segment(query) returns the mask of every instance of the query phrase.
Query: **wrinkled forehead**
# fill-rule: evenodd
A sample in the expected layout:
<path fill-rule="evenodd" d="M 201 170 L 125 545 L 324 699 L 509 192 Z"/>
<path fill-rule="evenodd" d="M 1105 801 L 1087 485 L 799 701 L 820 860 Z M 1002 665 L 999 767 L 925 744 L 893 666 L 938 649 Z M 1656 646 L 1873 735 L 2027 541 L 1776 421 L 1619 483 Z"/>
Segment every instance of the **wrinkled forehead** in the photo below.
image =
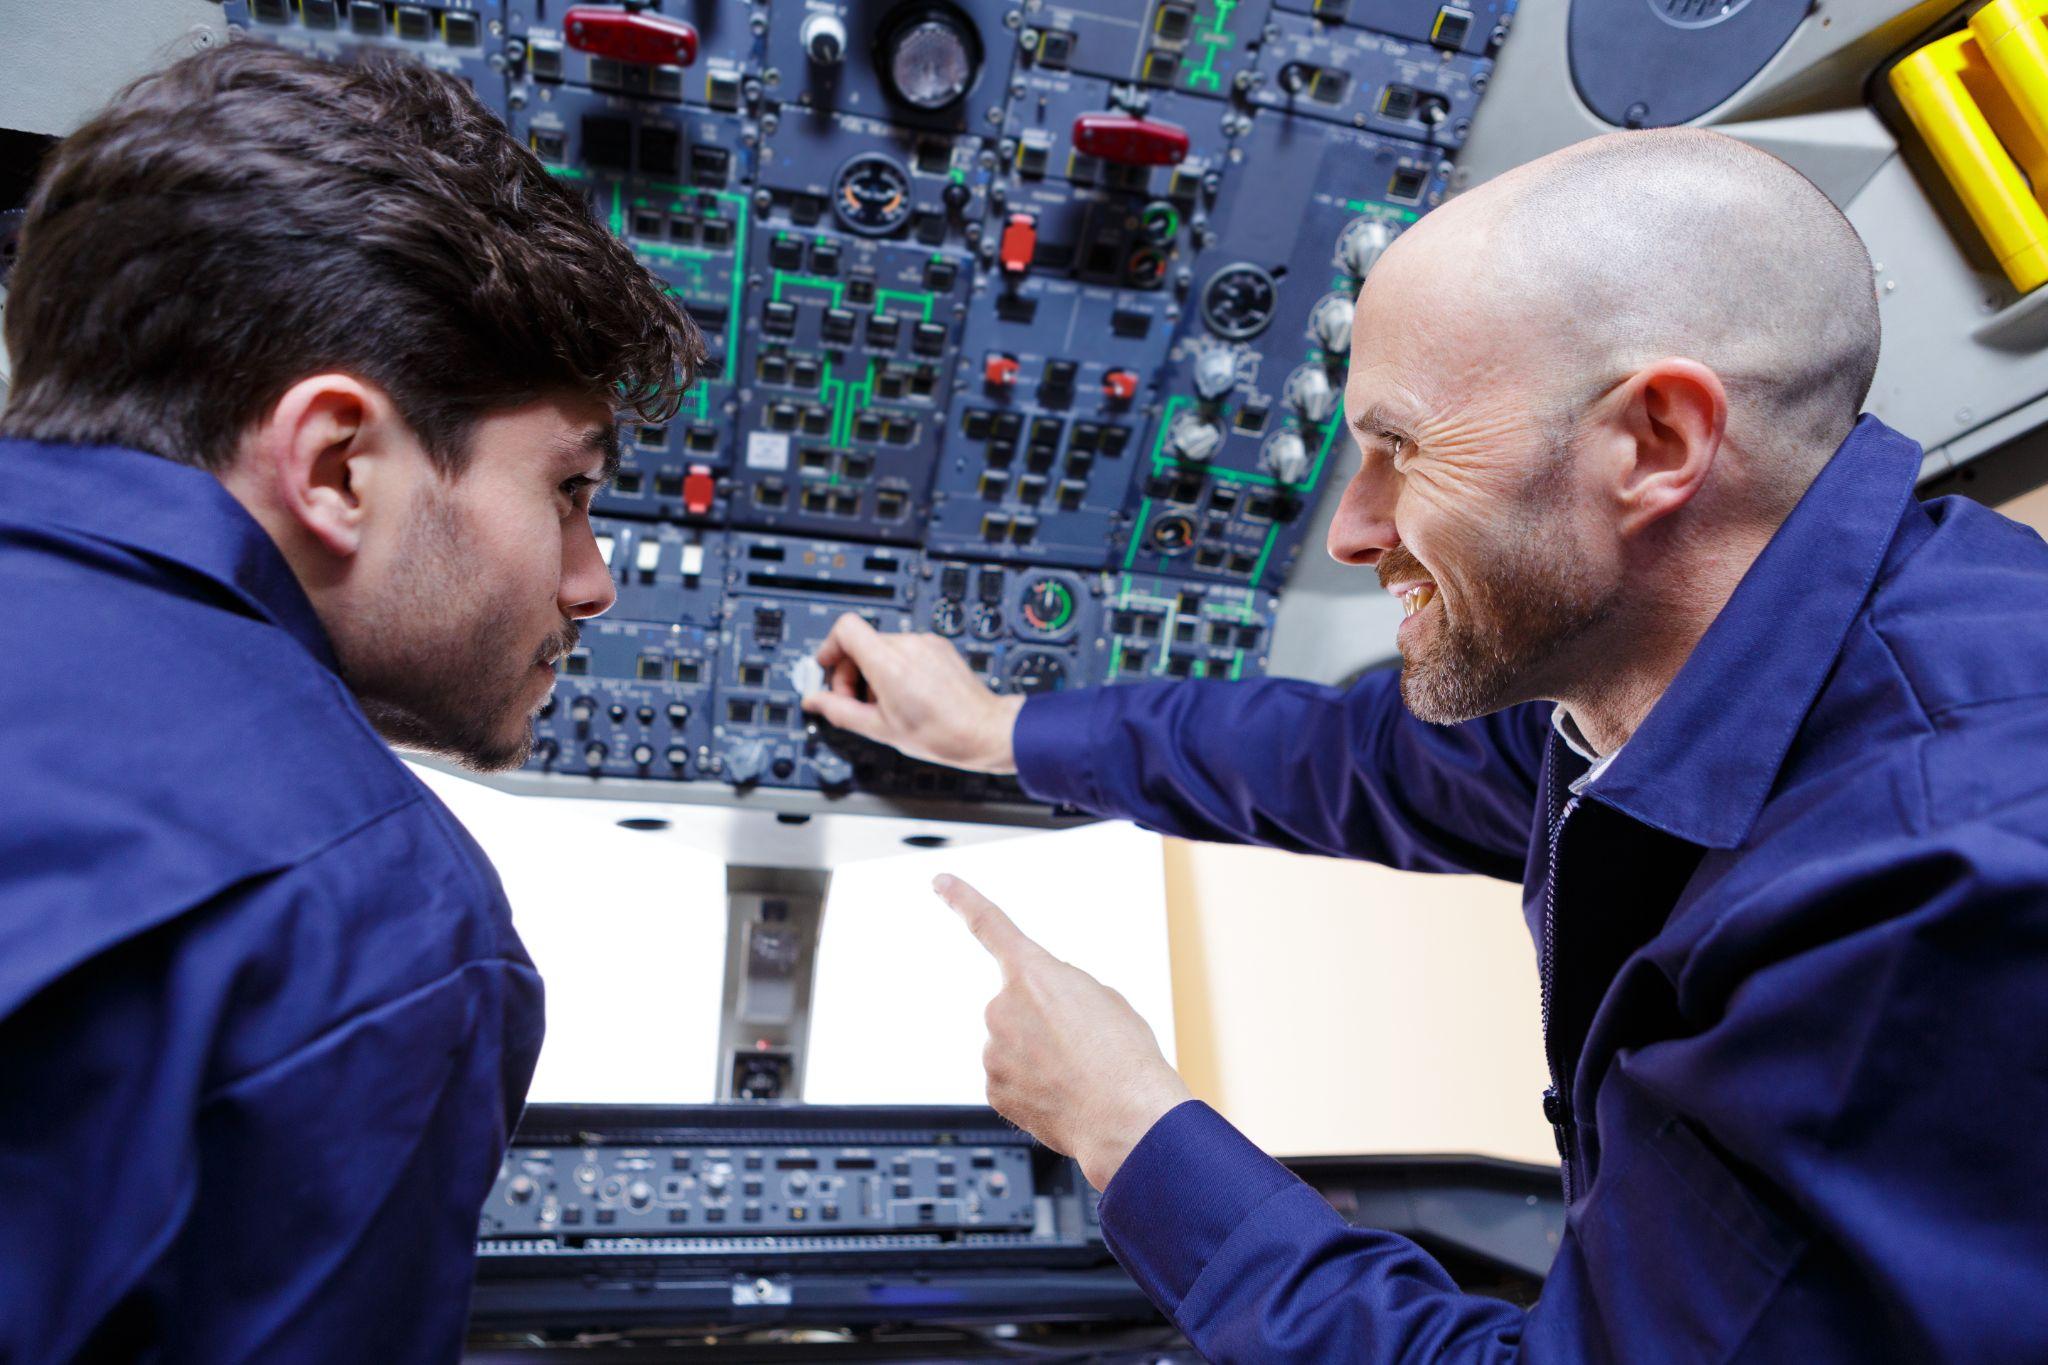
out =
<path fill-rule="evenodd" d="M 1557 347 L 1551 344 L 1560 321 L 1531 306 L 1533 291 L 1496 271 L 1484 215 L 1452 212 L 1447 205 L 1404 234 L 1374 268 L 1358 295 L 1345 397 L 1347 413 L 1357 418 L 1371 413 L 1398 430 L 1411 431 L 1473 405 L 1544 389 L 1553 375 Z"/>

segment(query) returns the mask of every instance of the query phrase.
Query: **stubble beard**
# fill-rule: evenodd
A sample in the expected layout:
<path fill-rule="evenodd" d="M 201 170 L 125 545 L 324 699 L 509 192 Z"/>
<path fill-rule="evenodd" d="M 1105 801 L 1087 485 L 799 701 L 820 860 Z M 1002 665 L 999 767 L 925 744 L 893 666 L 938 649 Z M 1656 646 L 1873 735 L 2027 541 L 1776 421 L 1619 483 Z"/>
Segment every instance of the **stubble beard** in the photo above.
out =
<path fill-rule="evenodd" d="M 520 624 L 530 615 L 513 602 L 465 600 L 458 595 L 473 578 L 461 511 L 444 495 L 432 491 L 420 501 L 406 531 L 400 562 L 405 566 L 379 619 L 360 625 L 346 650 L 337 642 L 342 676 L 376 730 L 392 747 L 441 756 L 479 772 L 508 771 L 524 764 L 532 750 L 533 669 L 566 652 L 577 641 L 577 625 L 568 621 L 536 649 L 519 645 Z"/>
<path fill-rule="evenodd" d="M 1617 589 L 1597 581 L 1561 513 L 1569 485 L 1562 475 L 1571 453 L 1561 448 L 1534 479 L 1503 551 L 1493 561 L 1461 574 L 1456 618 L 1440 581 L 1430 630 L 1404 651 L 1399 687 L 1405 705 L 1418 719 L 1437 724 L 1459 724 L 1543 695 L 1556 661 L 1614 614 Z M 1381 563 L 1380 572 L 1389 583 L 1423 575 L 1422 566 L 1398 546 Z"/>

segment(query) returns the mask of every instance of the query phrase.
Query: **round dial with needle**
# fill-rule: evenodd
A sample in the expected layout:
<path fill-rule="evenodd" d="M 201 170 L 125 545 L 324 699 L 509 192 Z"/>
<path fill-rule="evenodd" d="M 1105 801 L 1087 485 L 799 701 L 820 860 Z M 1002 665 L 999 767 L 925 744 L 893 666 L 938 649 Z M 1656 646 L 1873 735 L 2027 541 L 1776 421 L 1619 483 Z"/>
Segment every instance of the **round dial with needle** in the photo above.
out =
<path fill-rule="evenodd" d="M 833 208 L 840 222 L 851 231 L 866 236 L 886 235 L 905 224 L 912 211 L 910 180 L 904 166 L 881 153 L 867 153 L 848 161 L 838 174 L 833 193 Z"/>
<path fill-rule="evenodd" d="M 1023 632 L 1039 638 L 1052 639 L 1065 635 L 1073 625 L 1076 612 L 1076 599 L 1073 589 L 1061 579 L 1049 576 L 1040 576 L 1028 582 L 1024 587 L 1020 610 Z"/>

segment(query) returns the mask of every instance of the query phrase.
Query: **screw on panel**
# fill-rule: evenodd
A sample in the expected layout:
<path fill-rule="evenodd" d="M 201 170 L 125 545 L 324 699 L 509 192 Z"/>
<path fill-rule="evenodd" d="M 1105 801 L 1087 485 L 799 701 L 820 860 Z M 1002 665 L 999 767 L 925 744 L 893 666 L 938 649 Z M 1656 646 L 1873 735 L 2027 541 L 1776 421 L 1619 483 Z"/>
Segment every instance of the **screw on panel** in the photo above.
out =
<path fill-rule="evenodd" d="M 987 122 L 999 127 L 1003 121 L 1003 110 L 999 107 L 992 107 L 987 110 L 985 117 Z"/>

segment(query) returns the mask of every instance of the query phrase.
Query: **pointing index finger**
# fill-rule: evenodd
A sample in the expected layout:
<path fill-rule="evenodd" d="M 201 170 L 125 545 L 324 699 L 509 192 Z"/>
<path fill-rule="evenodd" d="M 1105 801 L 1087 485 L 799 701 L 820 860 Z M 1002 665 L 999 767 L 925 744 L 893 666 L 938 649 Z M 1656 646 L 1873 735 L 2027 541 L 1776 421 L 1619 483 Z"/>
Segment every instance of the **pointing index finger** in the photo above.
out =
<path fill-rule="evenodd" d="M 933 882 L 935 892 L 961 915 L 968 928 L 997 961 L 1006 977 L 1012 976 L 1033 958 L 1047 955 L 1046 950 L 1022 932 L 1002 910 L 969 884 L 949 874 L 940 874 Z"/>

